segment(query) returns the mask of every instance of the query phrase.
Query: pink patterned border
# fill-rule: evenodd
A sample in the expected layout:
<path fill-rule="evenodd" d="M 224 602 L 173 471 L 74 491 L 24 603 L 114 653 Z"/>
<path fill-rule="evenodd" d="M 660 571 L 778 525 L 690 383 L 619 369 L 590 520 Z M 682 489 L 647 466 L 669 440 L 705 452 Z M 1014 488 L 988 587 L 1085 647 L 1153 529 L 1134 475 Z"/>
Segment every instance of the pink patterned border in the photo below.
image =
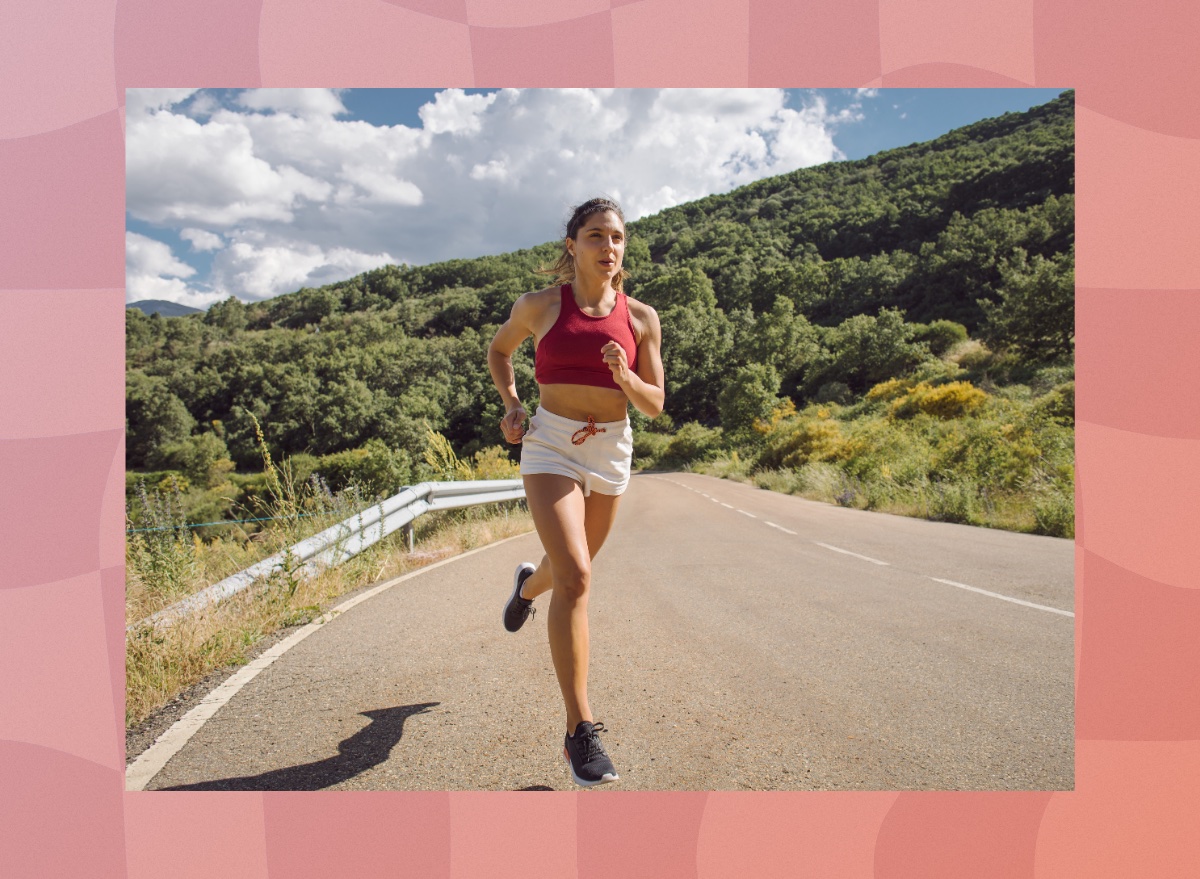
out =
<path fill-rule="evenodd" d="M 0 634 L 0 873 L 6 876 L 296 876 L 693 877 L 742 876 L 933 877 L 1182 876 L 1200 874 L 1200 701 L 1200 588 L 1192 549 L 1200 522 L 1200 405 L 1197 400 L 1200 265 L 1193 256 L 1200 217 L 1200 76 L 1195 61 L 1196 12 L 1179 0 L 995 0 L 982 4 L 946 0 L 445 0 L 9 0 L 0 63 Z M 1076 791 L 1063 793 L 579 794 L 126 794 L 123 790 L 122 466 L 123 90 L 127 85 L 288 86 L 328 84 L 381 86 L 560 85 L 1057 86 L 1078 88 L 1078 534 Z"/>

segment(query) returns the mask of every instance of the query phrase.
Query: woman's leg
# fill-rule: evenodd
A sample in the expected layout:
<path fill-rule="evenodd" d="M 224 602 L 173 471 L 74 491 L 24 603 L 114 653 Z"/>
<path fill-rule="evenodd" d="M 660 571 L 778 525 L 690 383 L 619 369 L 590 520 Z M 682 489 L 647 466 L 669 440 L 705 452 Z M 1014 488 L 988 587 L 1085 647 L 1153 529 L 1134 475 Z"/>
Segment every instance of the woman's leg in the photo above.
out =
<path fill-rule="evenodd" d="M 584 499 L 585 509 L 585 528 L 587 544 L 590 558 L 594 559 L 607 538 L 614 521 L 620 496 L 605 495 L 594 491 Z M 520 591 L 522 598 L 533 599 L 553 588 L 553 578 L 548 556 L 544 555 L 535 572 L 526 578 Z"/>
<path fill-rule="evenodd" d="M 587 681 L 589 638 L 587 612 L 593 550 L 598 550 L 611 527 L 617 499 L 595 493 L 585 500 L 578 484 L 568 477 L 549 474 L 537 474 L 524 477 L 527 501 L 546 554 L 541 570 L 549 569 L 553 592 L 548 615 L 548 632 L 552 658 L 566 709 L 568 732 L 573 732 L 580 721 L 593 719 L 587 699 Z"/>

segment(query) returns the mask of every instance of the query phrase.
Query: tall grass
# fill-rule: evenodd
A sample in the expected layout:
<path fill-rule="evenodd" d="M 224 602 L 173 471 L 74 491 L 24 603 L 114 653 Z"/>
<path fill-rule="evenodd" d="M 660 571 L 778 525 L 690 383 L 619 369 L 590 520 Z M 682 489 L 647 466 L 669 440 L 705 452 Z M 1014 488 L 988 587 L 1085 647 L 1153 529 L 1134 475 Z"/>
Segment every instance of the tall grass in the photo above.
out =
<path fill-rule="evenodd" d="M 532 530 L 531 516 L 515 503 L 431 514 L 417 520 L 415 551 L 410 554 L 402 537 L 396 533 L 339 566 L 310 578 L 289 578 L 285 572 L 270 579 L 262 589 L 247 591 L 157 632 L 145 626 L 128 636 L 126 644 L 126 725 L 140 723 L 180 693 L 218 669 L 244 664 L 262 640 L 287 627 L 305 624 L 320 616 L 337 598 L 356 589 L 403 574 L 464 551 Z"/>
<path fill-rule="evenodd" d="M 136 627 L 126 639 L 126 724 L 135 726 L 182 692 L 218 669 L 245 663 L 257 645 L 277 631 L 315 620 L 342 594 L 411 571 L 448 556 L 533 529 L 532 520 L 519 501 L 425 515 L 414 522 L 415 551 L 409 554 L 403 534 L 392 534 L 346 562 L 312 576 L 302 576 L 298 562 L 288 562 L 258 585 L 164 628 Z M 360 512 L 372 503 L 355 484 L 334 493 L 317 473 L 300 483 L 288 459 L 275 464 L 260 430 L 266 491 L 253 513 L 269 522 L 254 534 L 200 539 L 186 528 L 179 491 L 140 489 L 126 513 L 131 532 L 126 547 L 126 619 L 130 624 L 288 547 L 306 537 Z M 492 450 L 484 450 L 465 462 L 457 459 L 448 444 L 432 443 L 434 462 L 457 478 L 512 478 L 516 468 Z"/>

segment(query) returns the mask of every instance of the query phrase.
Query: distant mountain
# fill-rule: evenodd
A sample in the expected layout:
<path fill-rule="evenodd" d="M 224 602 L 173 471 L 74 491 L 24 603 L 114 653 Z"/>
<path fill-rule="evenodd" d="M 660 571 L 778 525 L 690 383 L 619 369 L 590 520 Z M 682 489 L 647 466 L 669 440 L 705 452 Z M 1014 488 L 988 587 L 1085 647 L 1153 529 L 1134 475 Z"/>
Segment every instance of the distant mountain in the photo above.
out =
<path fill-rule="evenodd" d="M 148 316 L 157 313 L 164 317 L 176 317 L 200 313 L 204 310 L 162 300 L 142 300 L 126 304 L 126 308 L 136 308 Z"/>

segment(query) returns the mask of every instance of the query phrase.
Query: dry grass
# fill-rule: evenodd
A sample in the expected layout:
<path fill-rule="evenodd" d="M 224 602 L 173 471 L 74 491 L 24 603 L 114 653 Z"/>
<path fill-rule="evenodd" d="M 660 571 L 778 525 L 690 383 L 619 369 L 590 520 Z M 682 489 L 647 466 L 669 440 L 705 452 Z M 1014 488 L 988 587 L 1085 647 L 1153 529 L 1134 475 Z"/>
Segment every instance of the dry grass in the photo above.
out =
<path fill-rule="evenodd" d="M 126 724 L 135 726 L 180 693 L 218 669 L 244 664 L 258 642 L 282 629 L 307 623 L 317 618 L 342 595 L 368 585 L 389 579 L 462 552 L 534 529 L 531 517 L 523 508 L 510 504 L 425 515 L 416 521 L 416 551 L 410 555 L 397 533 L 342 565 L 310 579 L 295 581 L 277 575 L 263 587 L 251 589 L 203 612 L 157 632 L 144 627 L 130 634 L 126 642 Z M 195 547 L 195 574 L 187 580 L 194 592 L 273 553 L 277 548 L 219 543 Z M 182 596 L 155 593 L 131 573 L 127 587 L 126 620 L 138 620 Z"/>

